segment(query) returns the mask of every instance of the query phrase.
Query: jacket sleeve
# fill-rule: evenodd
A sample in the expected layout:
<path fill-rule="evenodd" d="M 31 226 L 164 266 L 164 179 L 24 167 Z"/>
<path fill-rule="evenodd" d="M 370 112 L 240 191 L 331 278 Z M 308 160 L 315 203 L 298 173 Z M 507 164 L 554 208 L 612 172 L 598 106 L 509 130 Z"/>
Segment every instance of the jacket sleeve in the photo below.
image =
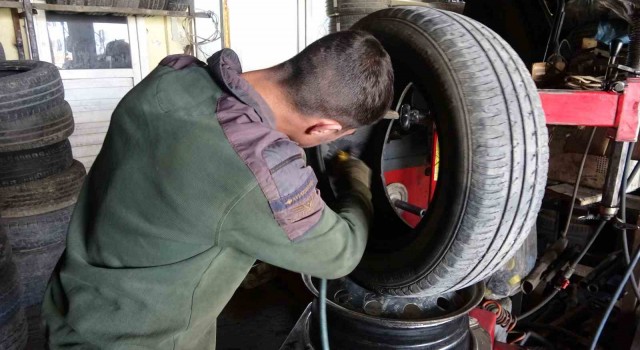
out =
<path fill-rule="evenodd" d="M 316 277 L 332 279 L 342 277 L 350 273 L 360 261 L 365 249 L 372 210 L 370 191 L 365 187 L 356 184 L 347 194 L 341 196 L 334 210 L 324 206 L 320 220 L 299 238 L 291 240 L 276 221 L 265 197 L 257 185 L 240 195 L 221 223 L 217 238 L 220 245 L 232 247 L 267 263 L 293 271 L 308 274 Z"/>

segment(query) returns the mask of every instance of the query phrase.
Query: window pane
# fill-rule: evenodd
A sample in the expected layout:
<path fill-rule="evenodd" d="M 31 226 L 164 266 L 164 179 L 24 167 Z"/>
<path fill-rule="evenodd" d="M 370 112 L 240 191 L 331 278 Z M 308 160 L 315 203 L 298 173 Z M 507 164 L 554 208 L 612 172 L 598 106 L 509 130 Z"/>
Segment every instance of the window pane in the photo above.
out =
<path fill-rule="evenodd" d="M 120 17 L 52 14 L 47 13 L 47 26 L 53 63 L 61 69 L 103 69 L 132 68 L 127 21 L 125 17 Z"/>

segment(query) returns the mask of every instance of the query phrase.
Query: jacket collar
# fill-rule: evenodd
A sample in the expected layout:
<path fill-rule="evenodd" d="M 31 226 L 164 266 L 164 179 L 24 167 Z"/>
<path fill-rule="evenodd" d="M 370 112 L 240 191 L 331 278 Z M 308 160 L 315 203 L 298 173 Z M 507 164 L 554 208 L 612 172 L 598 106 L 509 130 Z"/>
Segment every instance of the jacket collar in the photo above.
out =
<path fill-rule="evenodd" d="M 230 49 L 222 49 L 214 54 L 207 60 L 208 66 L 215 80 L 222 84 L 225 89 L 232 95 L 255 110 L 262 122 L 267 124 L 274 129 L 275 123 L 272 110 L 258 93 L 246 80 L 241 77 L 242 69 L 240 61 L 236 53 Z"/>

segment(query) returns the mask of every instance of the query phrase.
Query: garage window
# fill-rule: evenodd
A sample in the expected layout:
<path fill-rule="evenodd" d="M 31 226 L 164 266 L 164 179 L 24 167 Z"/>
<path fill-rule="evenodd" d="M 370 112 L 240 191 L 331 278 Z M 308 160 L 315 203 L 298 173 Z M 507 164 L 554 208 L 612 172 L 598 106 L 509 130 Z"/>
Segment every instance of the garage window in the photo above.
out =
<path fill-rule="evenodd" d="M 125 17 L 114 17 L 81 15 L 47 14 L 47 30 L 51 49 L 52 62 L 61 69 L 111 69 L 132 68 L 132 60 L 127 21 Z"/>

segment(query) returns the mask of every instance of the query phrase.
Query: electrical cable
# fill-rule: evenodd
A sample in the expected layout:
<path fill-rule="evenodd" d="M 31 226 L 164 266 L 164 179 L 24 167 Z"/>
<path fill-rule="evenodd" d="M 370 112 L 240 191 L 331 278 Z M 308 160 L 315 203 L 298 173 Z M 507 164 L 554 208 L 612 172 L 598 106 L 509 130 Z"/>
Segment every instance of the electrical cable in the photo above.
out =
<path fill-rule="evenodd" d="M 565 227 L 561 233 L 561 238 L 566 238 L 568 233 L 574 209 L 580 182 L 590 147 L 596 131 L 596 127 L 593 127 L 577 174 L 573 194 L 571 200 L 570 207 Z M 579 257 L 574 262 L 565 274 L 566 279 L 568 280 L 575 270 L 575 267 L 584 256 L 603 228 L 607 221 L 602 221 L 591 239 L 582 251 Z M 561 289 L 561 287 L 555 287 L 554 291 L 550 294 L 541 302 L 530 310 L 518 316 L 517 317 L 519 321 L 529 317 L 543 307 L 554 298 Z"/>
<path fill-rule="evenodd" d="M 625 273 L 621 282 L 613 296 L 605 312 L 597 330 L 591 343 L 590 350 L 594 350 L 600 337 L 602 333 L 607 320 L 609 317 L 626 284 L 634 270 L 640 259 L 640 249 L 638 249 L 635 254 L 632 261 L 629 265 Z"/>
<path fill-rule="evenodd" d="M 628 169 L 629 164 L 631 160 L 632 151 L 636 143 L 634 142 L 629 143 L 627 156 L 623 171 L 623 175 L 621 181 L 621 185 L 620 198 L 621 206 L 620 210 L 621 220 L 623 224 L 626 224 L 626 196 L 628 181 L 627 175 Z M 622 229 L 623 256 L 626 264 L 630 264 L 630 258 L 629 245 L 627 237 L 627 233 L 625 229 Z M 638 283 L 634 275 L 632 273 L 631 278 L 631 282 L 632 288 L 637 300 L 640 301 L 640 291 L 638 287 Z"/>
<path fill-rule="evenodd" d="M 562 239 L 567 237 L 567 236 L 570 225 L 573 212 L 582 175 L 586 161 L 590 147 L 596 131 L 596 127 L 593 127 L 584 153 L 581 162 L 576 178 L 573 195 L 571 200 L 570 207 L 565 227 L 561 234 Z"/>
<path fill-rule="evenodd" d="M 536 312 L 543 307 L 556 296 L 560 289 L 556 288 L 557 289 L 554 289 L 552 293 L 547 296 L 544 300 L 534 307 L 528 311 L 521 315 L 517 316 L 518 320 L 522 320 L 527 318 L 534 314 Z"/>
<path fill-rule="evenodd" d="M 629 182 L 637 175 L 638 171 L 640 171 L 640 161 L 638 161 L 635 165 L 631 173 L 627 178 L 628 183 Z"/>
<path fill-rule="evenodd" d="M 565 273 L 565 278 L 568 279 L 575 271 L 576 267 L 584 257 L 597 238 L 607 222 L 608 221 L 602 220 L 593 235 L 589 241 L 585 246 L 578 257 L 574 260 Z"/>
<path fill-rule="evenodd" d="M 398 100 L 395 110 L 397 112 L 399 112 L 402 105 L 402 103 L 405 97 L 409 90 L 413 85 L 413 83 L 411 82 L 407 84 L 407 85 L 402 92 Z"/>
<path fill-rule="evenodd" d="M 205 14 L 211 21 L 213 26 L 213 30 L 212 34 L 207 37 L 203 37 L 196 35 L 192 38 L 188 33 L 192 31 L 188 28 L 192 28 L 195 26 L 196 18 L 192 17 L 185 17 L 182 21 L 181 25 L 185 33 L 187 33 L 187 38 L 189 45 L 193 47 L 197 45 L 199 52 L 205 57 L 209 56 L 202 50 L 201 46 L 204 45 L 215 42 L 221 38 L 220 33 L 220 29 L 218 16 L 212 11 L 206 10 L 201 10 L 196 8 L 195 11 L 199 14 Z M 194 56 L 198 53 L 194 52 Z"/>
<path fill-rule="evenodd" d="M 319 316 L 320 322 L 321 344 L 323 350 L 329 350 L 328 329 L 327 325 L 326 310 L 326 303 L 327 283 L 327 279 L 321 279 L 320 283 L 319 300 L 319 310 L 320 314 Z"/>
<path fill-rule="evenodd" d="M 564 274 L 564 279 L 568 281 L 575 271 L 576 266 L 578 265 L 597 238 L 607 222 L 608 221 L 602 220 L 593 235 L 580 254 L 572 263 L 569 267 Z M 558 293 L 562 288 L 561 286 L 556 286 L 551 294 L 550 294 L 541 302 L 530 310 L 521 315 L 517 316 L 518 320 L 522 320 L 529 317 L 539 310 L 551 301 Z"/>

